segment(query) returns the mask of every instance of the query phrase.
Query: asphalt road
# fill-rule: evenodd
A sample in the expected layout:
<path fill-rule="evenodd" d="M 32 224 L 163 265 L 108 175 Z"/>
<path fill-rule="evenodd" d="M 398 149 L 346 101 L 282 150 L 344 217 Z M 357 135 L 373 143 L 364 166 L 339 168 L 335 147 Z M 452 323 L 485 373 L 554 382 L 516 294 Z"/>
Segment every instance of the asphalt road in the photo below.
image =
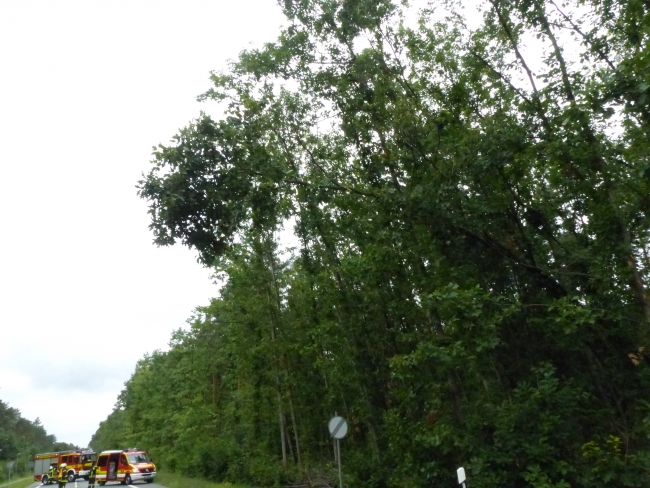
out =
<path fill-rule="evenodd" d="M 122 485 L 118 482 L 109 482 L 104 486 L 109 487 L 128 486 L 134 488 L 142 488 L 146 487 L 153 488 L 167 488 L 155 483 L 138 482 L 128 485 Z M 67 483 L 66 488 L 87 488 L 88 484 L 86 480 L 79 479 L 78 481 L 72 482 Z M 47 487 L 50 488 L 57 488 L 59 484 L 43 485 L 39 482 L 34 483 L 27 488 Z M 95 488 L 100 488 L 98 483 L 95 483 Z"/>

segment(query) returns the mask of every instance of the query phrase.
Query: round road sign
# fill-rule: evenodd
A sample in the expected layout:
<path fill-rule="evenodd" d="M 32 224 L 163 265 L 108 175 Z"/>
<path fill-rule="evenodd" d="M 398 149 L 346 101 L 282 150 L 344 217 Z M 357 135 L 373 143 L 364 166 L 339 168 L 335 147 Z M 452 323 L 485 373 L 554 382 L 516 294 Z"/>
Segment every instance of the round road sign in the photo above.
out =
<path fill-rule="evenodd" d="M 330 420 L 328 425 L 330 434 L 336 439 L 340 439 L 344 438 L 347 433 L 348 427 L 347 422 L 343 418 L 339 416 L 335 416 Z"/>

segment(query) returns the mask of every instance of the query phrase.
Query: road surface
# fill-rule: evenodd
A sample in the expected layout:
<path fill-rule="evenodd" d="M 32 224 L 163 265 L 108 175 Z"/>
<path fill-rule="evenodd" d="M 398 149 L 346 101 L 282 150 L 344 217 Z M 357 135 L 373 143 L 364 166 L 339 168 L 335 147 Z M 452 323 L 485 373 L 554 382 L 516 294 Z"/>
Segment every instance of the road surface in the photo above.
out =
<path fill-rule="evenodd" d="M 118 482 L 108 482 L 104 487 L 115 487 L 128 486 L 134 488 L 142 488 L 146 487 L 151 488 L 166 488 L 156 483 L 136 482 L 129 485 L 122 485 Z M 72 482 L 67 483 L 66 488 L 87 488 L 88 484 L 86 480 L 79 479 L 78 481 Z M 58 487 L 58 482 L 50 485 L 43 485 L 39 482 L 35 482 L 27 488 L 47 487 L 50 488 L 54 488 Z M 99 484 L 95 483 L 95 488 L 100 488 Z"/>

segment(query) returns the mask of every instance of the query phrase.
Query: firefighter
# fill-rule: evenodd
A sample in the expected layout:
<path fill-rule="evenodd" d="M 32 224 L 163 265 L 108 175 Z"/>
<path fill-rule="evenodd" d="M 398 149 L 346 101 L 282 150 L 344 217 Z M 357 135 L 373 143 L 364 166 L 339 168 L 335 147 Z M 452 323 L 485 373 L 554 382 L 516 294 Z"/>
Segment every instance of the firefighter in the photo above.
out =
<path fill-rule="evenodd" d="M 60 466 L 59 472 L 58 483 L 59 483 L 58 488 L 66 488 L 66 485 L 68 481 L 67 476 L 66 463 L 62 463 Z"/>
<path fill-rule="evenodd" d="M 50 464 L 50 469 L 49 469 L 47 474 L 48 480 L 48 484 L 49 484 L 57 479 L 58 475 L 57 465 L 55 464 Z"/>
<path fill-rule="evenodd" d="M 95 461 L 92 465 L 89 476 L 88 481 L 88 488 L 94 488 L 96 476 L 97 468 L 96 462 Z"/>

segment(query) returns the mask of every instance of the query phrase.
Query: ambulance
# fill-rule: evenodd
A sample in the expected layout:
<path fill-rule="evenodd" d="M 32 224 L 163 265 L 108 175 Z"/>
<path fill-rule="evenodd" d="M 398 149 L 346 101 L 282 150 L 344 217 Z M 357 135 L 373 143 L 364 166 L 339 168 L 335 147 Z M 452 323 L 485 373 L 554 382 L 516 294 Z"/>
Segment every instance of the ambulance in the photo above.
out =
<path fill-rule="evenodd" d="M 148 483 L 152 483 L 156 474 L 155 466 L 148 457 L 145 451 L 135 448 L 128 448 L 130 449 L 104 451 L 99 454 L 97 461 L 96 481 L 100 486 L 104 486 L 107 482 L 120 481 L 124 486 L 136 481 L 144 481 Z"/>
<path fill-rule="evenodd" d="M 88 479 L 91 467 L 96 458 L 96 453 L 90 450 L 76 450 L 72 451 L 65 451 L 37 454 L 34 460 L 34 481 L 40 481 L 44 484 L 49 484 L 58 480 L 51 478 L 48 472 L 53 465 L 56 469 L 61 464 L 66 463 L 66 476 L 69 482 L 73 482 L 78 478 Z"/>

